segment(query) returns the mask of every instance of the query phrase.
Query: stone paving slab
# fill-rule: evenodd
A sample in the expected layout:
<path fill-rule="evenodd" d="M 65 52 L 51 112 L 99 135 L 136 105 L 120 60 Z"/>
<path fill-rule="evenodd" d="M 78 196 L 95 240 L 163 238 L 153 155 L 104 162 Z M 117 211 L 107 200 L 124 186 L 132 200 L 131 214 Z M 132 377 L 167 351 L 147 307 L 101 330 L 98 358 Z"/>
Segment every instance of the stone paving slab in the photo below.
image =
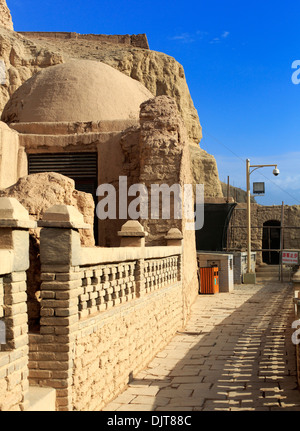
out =
<path fill-rule="evenodd" d="M 297 387 L 295 346 L 291 342 L 292 329 L 291 324 L 295 319 L 293 304 L 293 286 L 288 283 L 271 282 L 266 284 L 248 285 L 237 285 L 232 292 L 212 295 L 199 295 L 194 303 L 190 317 L 184 330 L 176 334 L 166 348 L 159 352 L 147 368 L 136 375 L 125 391 L 109 403 L 103 410 L 108 411 L 292 411 L 300 411 L 300 392 Z"/>

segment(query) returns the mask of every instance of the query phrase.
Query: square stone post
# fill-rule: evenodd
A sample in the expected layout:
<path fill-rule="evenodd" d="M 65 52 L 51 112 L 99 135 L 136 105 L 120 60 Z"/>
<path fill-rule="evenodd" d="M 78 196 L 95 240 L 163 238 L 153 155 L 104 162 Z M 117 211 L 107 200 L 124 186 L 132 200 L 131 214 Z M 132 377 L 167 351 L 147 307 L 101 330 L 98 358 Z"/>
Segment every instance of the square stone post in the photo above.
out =
<path fill-rule="evenodd" d="M 4 339 L 0 340 L 0 347 L 2 362 L 6 364 L 5 386 L 8 383 L 6 395 L 2 391 L 1 409 L 5 410 L 16 409 L 26 410 L 28 406 L 28 355 L 29 351 L 28 344 L 28 328 L 26 271 L 29 267 L 29 228 L 36 228 L 36 222 L 29 219 L 28 211 L 14 198 L 2 197 L 0 201 L 0 296 L 0 316 Z M 1 376 L 4 368 L 0 368 L 0 386 L 3 390 Z"/>
<path fill-rule="evenodd" d="M 56 410 L 72 410 L 72 393 L 73 349 L 72 345 L 75 340 L 75 332 L 78 326 L 78 297 L 82 275 L 80 271 L 81 255 L 81 247 L 79 229 L 87 229 L 91 227 L 84 223 L 82 214 L 73 207 L 65 205 L 55 205 L 45 212 L 42 221 L 38 221 L 38 226 L 42 227 L 40 238 L 41 277 L 41 309 L 40 332 L 43 337 L 43 355 L 38 361 L 38 368 L 43 371 L 44 379 L 39 381 L 45 386 L 56 388 Z"/>
<path fill-rule="evenodd" d="M 145 242 L 145 238 L 148 234 L 144 231 L 144 227 L 136 220 L 129 220 L 121 227 L 121 231 L 118 232 L 118 236 L 121 238 L 120 245 L 122 247 L 141 247 L 141 258 L 137 262 L 135 273 L 136 285 L 136 293 L 138 297 L 142 296 L 146 293 L 145 288 L 145 279 L 144 275 L 145 267 L 144 252 Z"/>
<path fill-rule="evenodd" d="M 182 280 L 183 262 L 183 235 L 179 229 L 177 228 L 171 228 L 168 232 L 165 238 L 167 241 L 167 246 L 174 247 L 181 247 L 182 249 L 178 259 L 178 281 Z"/>

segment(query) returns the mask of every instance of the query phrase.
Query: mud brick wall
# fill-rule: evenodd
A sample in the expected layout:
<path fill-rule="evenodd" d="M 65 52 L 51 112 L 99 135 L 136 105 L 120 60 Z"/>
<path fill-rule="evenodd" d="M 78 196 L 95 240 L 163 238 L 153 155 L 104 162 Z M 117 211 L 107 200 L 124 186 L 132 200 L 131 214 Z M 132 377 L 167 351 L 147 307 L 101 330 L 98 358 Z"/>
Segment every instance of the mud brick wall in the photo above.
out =
<path fill-rule="evenodd" d="M 27 395 L 29 386 L 28 379 L 28 334 L 26 298 L 26 272 L 14 272 L 0 278 L 0 301 L 3 305 L 0 309 L 0 317 L 5 322 L 6 344 L 0 344 L 0 411 L 22 411 L 26 409 L 28 405 Z M 1 290 L 3 295 L 1 300 Z"/>
<path fill-rule="evenodd" d="M 83 410 L 100 410 L 122 390 L 137 371 L 141 370 L 184 324 L 186 313 L 184 305 L 182 278 L 182 249 L 181 240 L 168 236 L 168 245 L 159 247 L 144 247 L 144 242 L 133 232 L 122 228 L 122 243 L 126 235 L 132 236 L 130 245 L 116 248 L 81 247 L 79 233 L 73 222 L 57 227 L 57 214 L 49 213 L 47 221 L 38 223 L 44 227 L 41 231 L 41 314 L 39 334 L 30 334 L 29 369 L 29 380 L 31 385 L 56 388 L 56 409 L 60 411 Z M 71 211 L 69 207 L 62 205 L 59 210 Z M 143 227 L 136 221 L 137 227 L 144 235 Z"/>
<path fill-rule="evenodd" d="M 76 339 L 74 343 L 74 361 L 72 397 L 75 410 L 97 410 L 101 409 L 124 389 L 132 376 L 145 367 L 149 363 L 156 353 L 164 347 L 182 324 L 182 287 L 179 283 L 152 293 L 116 309 L 111 310 L 94 318 L 90 318 L 80 323 L 80 329 L 76 335 Z"/>
<path fill-rule="evenodd" d="M 124 45 L 136 47 L 145 49 L 149 49 L 149 46 L 146 34 L 130 35 L 116 35 L 94 34 L 80 34 L 73 32 L 18 32 L 28 38 L 41 39 L 69 39 L 90 40 L 95 41 L 101 43 L 110 43 L 118 45 Z"/>
<path fill-rule="evenodd" d="M 93 305 L 93 295 L 97 294 L 90 281 L 95 279 L 95 273 L 100 271 L 99 267 L 93 268 L 72 267 L 67 274 L 64 267 L 52 267 L 52 272 L 42 273 L 42 289 L 41 334 L 30 334 L 29 371 L 29 380 L 31 385 L 35 385 L 56 388 L 57 410 L 100 410 L 124 388 L 132 375 L 144 368 L 157 352 L 165 346 L 178 329 L 182 328 L 184 320 L 183 311 L 182 283 L 171 278 L 163 287 L 158 283 L 150 293 L 146 293 L 146 280 L 144 294 L 140 296 L 133 292 L 124 303 L 120 303 L 114 295 L 108 281 L 106 311 L 99 312 L 106 304 Z M 84 309 L 85 313 L 79 311 L 78 304 L 84 304 L 84 299 L 87 294 L 91 297 L 89 306 L 92 314 L 88 313 L 89 309 Z"/>
<path fill-rule="evenodd" d="M 251 204 L 251 224 L 252 228 L 251 233 L 251 244 L 252 250 L 257 250 L 262 249 L 263 228 L 263 224 L 270 220 L 275 220 L 281 223 L 281 206 L 263 206 L 256 204 Z M 246 204 L 239 204 L 234 211 L 229 227 L 228 244 L 230 249 L 245 251 L 247 248 L 246 210 Z M 285 249 L 293 249 L 300 250 L 300 231 L 299 227 L 300 217 L 299 205 L 290 206 L 284 205 L 284 220 L 283 241 Z M 262 263 L 262 253 L 257 251 L 257 264 Z"/>

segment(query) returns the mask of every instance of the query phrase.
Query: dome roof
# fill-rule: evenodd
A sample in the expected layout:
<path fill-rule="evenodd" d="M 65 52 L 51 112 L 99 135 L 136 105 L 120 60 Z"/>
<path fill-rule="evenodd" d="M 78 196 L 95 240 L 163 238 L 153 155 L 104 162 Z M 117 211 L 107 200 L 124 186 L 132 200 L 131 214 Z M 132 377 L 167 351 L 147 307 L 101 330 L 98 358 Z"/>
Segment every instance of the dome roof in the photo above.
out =
<path fill-rule="evenodd" d="M 1 119 L 7 123 L 18 122 L 95 122 L 106 120 L 126 120 L 139 118 L 139 107 L 141 103 L 154 97 L 142 84 L 111 67 L 101 62 L 88 60 L 73 60 L 66 63 L 49 67 L 39 72 L 19 87 L 5 106 Z"/>

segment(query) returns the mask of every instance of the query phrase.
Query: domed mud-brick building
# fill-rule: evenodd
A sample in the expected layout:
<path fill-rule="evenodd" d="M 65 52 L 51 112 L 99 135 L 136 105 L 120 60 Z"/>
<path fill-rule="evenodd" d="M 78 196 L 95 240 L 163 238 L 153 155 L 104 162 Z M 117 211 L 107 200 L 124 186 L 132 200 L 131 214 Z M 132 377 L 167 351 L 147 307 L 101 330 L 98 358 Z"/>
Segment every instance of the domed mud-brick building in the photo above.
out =
<path fill-rule="evenodd" d="M 111 67 L 98 61 L 86 60 L 71 60 L 65 63 L 49 67 L 39 72 L 28 80 L 15 91 L 3 110 L 1 128 L 6 135 L 2 142 L 2 157 L 0 161 L 0 170 L 3 176 L 0 188 L 12 186 L 23 176 L 49 172 L 59 173 L 74 180 L 76 190 L 93 194 L 96 205 L 98 199 L 96 192 L 98 186 L 102 184 L 114 185 L 116 192 L 116 219 L 98 220 L 95 215 L 94 225 L 95 243 L 100 246 L 109 247 L 118 247 L 120 243 L 118 232 L 129 216 L 119 216 L 118 206 L 120 177 L 126 178 L 127 191 L 132 184 L 143 184 L 148 188 L 150 201 L 151 184 L 166 184 L 170 186 L 177 184 L 193 184 L 190 161 L 189 140 L 175 101 L 169 96 L 154 96 L 142 84 Z M 169 220 L 162 218 L 151 220 L 149 208 L 149 219 L 139 220 L 148 233 L 146 245 L 165 245 L 165 236 L 169 229 L 176 227 L 182 232 L 186 244 L 184 255 L 187 283 L 194 289 L 197 285 L 197 272 L 195 242 L 195 232 L 185 230 L 185 220 L 175 218 L 172 212 Z M 134 198 L 128 197 L 128 203 Z"/>
<path fill-rule="evenodd" d="M 104 183 L 114 183 L 122 172 L 124 157 L 121 145 L 121 136 L 123 131 L 131 127 L 138 127 L 139 121 L 140 104 L 154 97 L 143 85 L 103 63 L 87 60 L 75 60 L 67 63 L 50 67 L 40 72 L 24 83 L 13 95 L 5 107 L 1 119 L 20 134 L 12 134 L 15 139 L 14 145 L 15 161 L 9 170 L 15 171 L 14 178 L 7 179 L 11 184 L 21 176 L 42 172 L 57 172 L 73 179 L 77 190 L 91 193 L 95 198 L 97 185 Z M 96 242 L 99 243 L 97 222 L 95 228 Z M 3 171 L 7 170 L 3 162 Z"/>

